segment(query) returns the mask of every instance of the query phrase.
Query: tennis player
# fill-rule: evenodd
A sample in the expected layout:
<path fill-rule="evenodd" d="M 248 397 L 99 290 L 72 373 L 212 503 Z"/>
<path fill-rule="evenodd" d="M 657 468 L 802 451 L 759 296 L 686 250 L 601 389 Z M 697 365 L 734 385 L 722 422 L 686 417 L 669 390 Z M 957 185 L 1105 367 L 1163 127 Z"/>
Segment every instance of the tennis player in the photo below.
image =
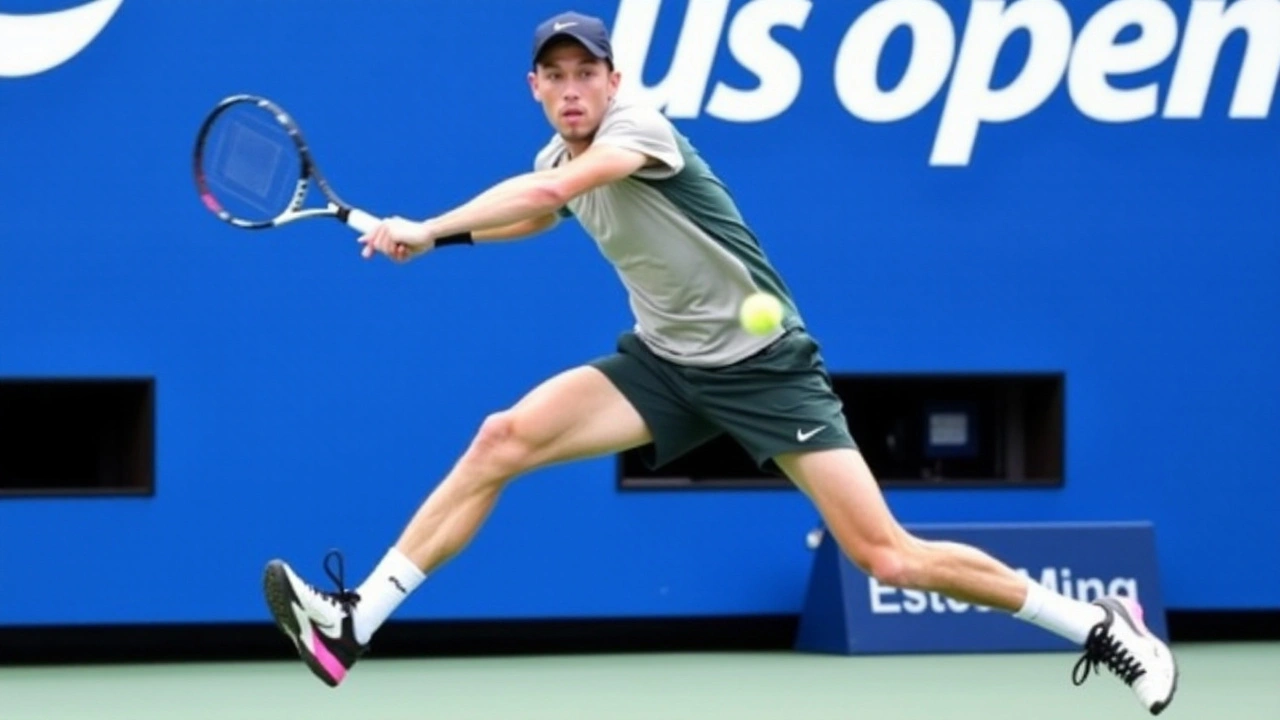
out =
<path fill-rule="evenodd" d="M 339 684 L 389 616 L 433 571 L 462 551 L 482 526 L 507 484 L 529 471 L 550 465 L 638 448 L 650 465 L 659 466 L 724 433 L 742 445 L 763 469 L 784 474 L 812 500 L 840 547 L 856 565 L 886 585 L 928 591 L 1001 610 L 1082 646 L 1075 682 L 1103 666 L 1129 686 L 1152 715 L 1161 712 L 1174 696 L 1178 668 L 1169 648 L 1143 626 L 1140 606 L 1126 597 L 1107 597 L 1090 603 L 1056 594 L 972 546 L 914 538 L 896 521 L 847 427 L 816 340 L 809 334 L 791 295 L 723 184 L 688 142 L 659 111 L 617 99 L 620 75 L 613 65 L 608 31 L 601 19 L 567 12 L 546 20 L 535 30 L 529 86 L 555 133 L 536 155 L 533 171 L 502 181 L 449 212 L 421 221 L 392 218 L 361 239 L 365 259 L 380 253 L 402 263 L 439 247 L 528 237 L 554 227 L 561 218 L 575 217 L 616 270 L 629 295 L 635 328 L 621 335 L 615 352 L 550 378 L 509 408 L 485 418 L 473 440 L 361 585 L 347 590 L 341 568 L 328 570 L 338 589 L 324 592 L 305 581 L 285 562 L 273 559 L 266 568 L 265 591 L 272 614 L 314 673 L 331 687 Z M 736 319 L 741 300 L 760 289 L 781 297 L 787 310 L 783 326 L 765 337 L 745 333 Z"/>

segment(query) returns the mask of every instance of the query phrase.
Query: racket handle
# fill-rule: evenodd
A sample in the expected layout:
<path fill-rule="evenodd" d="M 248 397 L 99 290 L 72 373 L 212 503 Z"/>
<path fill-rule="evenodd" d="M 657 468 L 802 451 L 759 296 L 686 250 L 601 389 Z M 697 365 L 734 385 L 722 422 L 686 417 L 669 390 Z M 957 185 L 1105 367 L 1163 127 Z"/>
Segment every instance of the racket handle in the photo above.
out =
<path fill-rule="evenodd" d="M 373 231 L 382 220 L 361 210 L 353 208 L 349 212 L 346 222 L 349 226 L 363 234 L 367 234 Z"/>

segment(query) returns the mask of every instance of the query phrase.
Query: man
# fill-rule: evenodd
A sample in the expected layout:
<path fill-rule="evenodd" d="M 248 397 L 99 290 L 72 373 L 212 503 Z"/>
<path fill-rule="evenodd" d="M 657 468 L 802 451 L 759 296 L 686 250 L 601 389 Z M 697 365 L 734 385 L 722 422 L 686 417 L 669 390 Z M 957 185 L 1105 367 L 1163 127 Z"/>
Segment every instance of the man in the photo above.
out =
<path fill-rule="evenodd" d="M 600 19 L 569 12 L 545 21 L 535 31 L 530 87 L 556 133 L 536 156 L 534 170 L 499 183 L 458 208 L 419 223 L 394 217 L 361 239 L 364 258 L 381 253 L 401 263 L 442 246 L 528 237 L 572 215 L 594 239 L 627 288 L 636 326 L 620 338 L 616 353 L 550 378 L 509 409 L 490 416 L 443 481 L 434 489 L 378 565 L 355 591 L 346 589 L 340 569 L 330 572 L 338 591 L 320 592 L 279 559 L 268 564 L 264 583 L 269 607 L 312 671 L 332 687 L 342 682 L 376 630 L 431 572 L 462 551 L 486 519 L 507 483 L 535 468 L 639 447 L 650 464 L 665 463 L 723 432 L 734 438 L 765 468 L 784 473 L 813 501 L 842 549 L 858 566 L 885 584 L 940 593 L 962 601 L 997 608 L 1078 643 L 1085 649 L 1078 669 L 1106 667 L 1132 687 L 1145 708 L 1157 715 L 1173 698 L 1178 668 L 1168 648 L 1144 628 L 1138 605 L 1119 597 L 1084 603 L 1047 590 L 973 547 L 913 538 L 896 522 L 849 432 L 820 353 L 787 290 L 718 178 L 660 112 L 616 99 L 620 76 L 613 66 L 608 33 Z M 737 323 L 740 301 L 760 289 L 782 298 L 787 311 L 782 327 L 764 337 L 747 333 Z"/>

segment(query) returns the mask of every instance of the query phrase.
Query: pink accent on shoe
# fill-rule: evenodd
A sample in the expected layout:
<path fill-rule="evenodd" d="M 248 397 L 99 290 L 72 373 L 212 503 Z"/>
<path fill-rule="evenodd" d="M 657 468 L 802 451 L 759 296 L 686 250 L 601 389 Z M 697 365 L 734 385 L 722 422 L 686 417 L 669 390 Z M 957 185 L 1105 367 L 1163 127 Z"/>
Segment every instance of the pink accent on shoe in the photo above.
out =
<path fill-rule="evenodd" d="M 1138 623 L 1140 630 L 1147 631 L 1144 620 L 1144 614 L 1142 606 L 1133 599 L 1123 596 L 1117 596 L 1118 600 L 1125 605 L 1133 619 Z"/>
<path fill-rule="evenodd" d="M 314 638 L 313 649 L 313 653 L 319 663 L 331 677 L 334 681 L 339 683 L 345 678 L 346 670 L 338 659 L 330 652 L 318 634 Z"/>

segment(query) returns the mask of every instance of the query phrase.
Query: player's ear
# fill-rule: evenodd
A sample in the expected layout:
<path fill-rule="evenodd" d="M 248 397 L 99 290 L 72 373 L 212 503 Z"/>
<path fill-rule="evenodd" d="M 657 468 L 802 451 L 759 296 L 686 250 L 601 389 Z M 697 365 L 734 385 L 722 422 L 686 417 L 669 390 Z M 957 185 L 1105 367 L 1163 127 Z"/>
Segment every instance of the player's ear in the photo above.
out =
<path fill-rule="evenodd" d="M 620 86 L 621 78 L 621 72 L 615 69 L 610 72 L 609 81 L 609 94 L 611 99 L 616 95 Z"/>

